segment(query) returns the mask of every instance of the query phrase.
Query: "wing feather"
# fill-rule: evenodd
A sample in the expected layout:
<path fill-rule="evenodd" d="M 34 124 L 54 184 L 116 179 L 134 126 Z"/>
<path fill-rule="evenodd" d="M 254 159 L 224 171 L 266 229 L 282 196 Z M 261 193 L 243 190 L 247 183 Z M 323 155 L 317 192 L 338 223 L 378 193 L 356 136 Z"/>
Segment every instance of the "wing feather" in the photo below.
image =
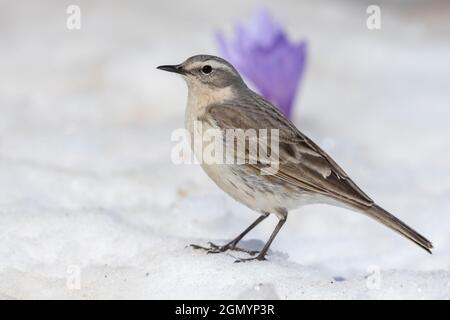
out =
<path fill-rule="evenodd" d="M 227 101 L 218 105 L 211 105 L 206 108 L 203 120 L 223 130 L 230 129 L 269 129 L 279 129 L 279 170 L 272 176 L 275 178 L 308 191 L 315 192 L 358 206 L 369 207 L 375 203 L 354 183 L 340 166 L 325 152 L 310 139 L 302 133 L 275 107 L 267 101 L 254 94 L 243 97 L 239 102 Z M 265 165 L 258 163 L 256 164 L 245 164 L 261 170 L 265 170 Z"/>

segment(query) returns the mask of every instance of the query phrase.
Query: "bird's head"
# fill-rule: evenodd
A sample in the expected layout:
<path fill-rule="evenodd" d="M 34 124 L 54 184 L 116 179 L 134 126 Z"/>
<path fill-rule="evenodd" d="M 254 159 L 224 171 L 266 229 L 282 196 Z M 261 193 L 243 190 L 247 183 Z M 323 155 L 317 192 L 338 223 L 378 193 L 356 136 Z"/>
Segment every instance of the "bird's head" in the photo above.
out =
<path fill-rule="evenodd" d="M 157 67 L 158 69 L 179 74 L 183 76 L 189 88 L 202 91 L 209 90 L 219 90 L 227 87 L 234 86 L 238 87 L 245 85 L 241 77 L 235 68 L 230 63 L 223 59 L 215 56 L 207 55 L 196 55 L 189 58 L 181 64 L 175 65 L 164 65 Z"/>

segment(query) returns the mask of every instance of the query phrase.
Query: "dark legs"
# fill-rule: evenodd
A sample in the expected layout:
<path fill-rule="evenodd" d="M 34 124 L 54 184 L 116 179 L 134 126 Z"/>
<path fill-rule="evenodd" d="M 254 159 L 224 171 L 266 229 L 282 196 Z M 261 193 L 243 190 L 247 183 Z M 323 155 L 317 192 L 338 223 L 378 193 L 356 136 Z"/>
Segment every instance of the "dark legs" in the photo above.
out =
<path fill-rule="evenodd" d="M 217 253 L 224 252 L 228 250 L 232 250 L 246 252 L 252 255 L 258 254 L 254 257 L 245 259 L 239 259 L 234 262 L 243 262 L 253 260 L 265 260 L 265 256 L 270 246 L 287 219 L 287 210 L 280 210 L 280 216 L 279 221 L 271 235 L 269 239 L 266 243 L 263 248 L 259 253 L 255 251 L 250 251 L 240 248 L 236 246 L 241 239 L 250 231 L 266 218 L 269 214 L 267 213 L 259 217 L 246 229 L 234 239 L 228 243 L 222 246 L 219 246 L 209 242 L 211 248 L 207 248 L 200 246 L 191 244 L 191 248 L 192 247 L 196 249 L 201 249 L 205 250 L 209 253 Z"/>
<path fill-rule="evenodd" d="M 198 245 L 193 244 L 189 245 L 195 249 L 203 249 L 210 253 L 217 253 L 224 252 L 228 250 L 232 250 L 246 252 L 253 255 L 259 252 L 255 251 L 251 251 L 247 250 L 237 247 L 238 242 L 249 232 L 254 228 L 261 222 L 268 217 L 269 213 L 265 213 L 260 216 L 248 227 L 240 234 L 234 239 L 228 243 L 222 246 L 216 245 L 210 242 L 210 248 L 206 248 Z"/>
<path fill-rule="evenodd" d="M 243 262 L 251 260 L 265 260 L 265 256 L 270 246 L 278 233 L 286 221 L 287 220 L 287 216 L 283 216 L 279 221 L 271 235 L 269 239 L 263 248 L 256 257 L 244 259 L 239 259 L 234 262 Z"/>

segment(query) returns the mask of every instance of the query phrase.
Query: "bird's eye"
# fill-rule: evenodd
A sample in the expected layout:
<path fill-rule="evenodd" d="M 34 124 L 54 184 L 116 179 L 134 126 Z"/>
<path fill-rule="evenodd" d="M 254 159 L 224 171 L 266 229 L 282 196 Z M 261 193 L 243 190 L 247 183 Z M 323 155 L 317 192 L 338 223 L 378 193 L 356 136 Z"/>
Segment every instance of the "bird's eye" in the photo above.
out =
<path fill-rule="evenodd" d="M 203 66 L 201 70 L 204 74 L 208 74 L 212 72 L 212 67 L 210 65 L 207 65 Z"/>

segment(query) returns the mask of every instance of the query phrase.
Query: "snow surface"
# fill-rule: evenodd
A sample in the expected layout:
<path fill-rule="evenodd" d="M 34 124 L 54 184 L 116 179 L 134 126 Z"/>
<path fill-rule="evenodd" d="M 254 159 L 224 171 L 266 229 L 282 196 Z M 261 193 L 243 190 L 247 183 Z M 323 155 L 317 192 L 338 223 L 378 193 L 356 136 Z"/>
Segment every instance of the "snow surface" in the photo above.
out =
<path fill-rule="evenodd" d="M 0 299 L 42 298 L 137 298 L 358 299 L 397 298 L 414 299 L 450 299 L 450 105 L 450 43 L 448 36 L 449 19 L 443 19 L 450 6 L 442 2 L 399 2 L 379 1 L 382 11 L 382 30 L 370 32 L 365 26 L 367 2 L 291 1 L 267 6 L 283 21 L 294 39 L 306 38 L 309 43 L 309 62 L 293 121 L 337 160 L 364 190 L 386 208 L 431 239 L 436 247 L 432 256 L 370 219 L 345 210 L 328 206 L 310 206 L 291 213 L 286 224 L 272 246 L 268 261 L 235 264 L 233 254 L 207 255 L 186 246 L 191 243 L 224 242 L 235 236 L 255 219 L 256 215 L 221 192 L 197 166 L 176 166 L 170 162 L 171 131 L 182 126 L 186 89 L 181 79 L 154 69 L 156 65 L 179 62 L 196 53 L 217 53 L 212 34 L 218 27 L 230 31 L 233 23 L 249 16 L 259 3 L 230 1 L 215 5 L 216 10 L 204 10 L 210 2 L 190 1 L 185 6 L 167 1 L 155 5 L 145 1 L 77 1 L 82 11 L 82 30 L 72 31 L 65 29 L 66 1 L 1 1 L 0 12 Z M 276 224 L 275 216 L 269 218 L 242 242 L 246 248 L 260 248 Z"/>

